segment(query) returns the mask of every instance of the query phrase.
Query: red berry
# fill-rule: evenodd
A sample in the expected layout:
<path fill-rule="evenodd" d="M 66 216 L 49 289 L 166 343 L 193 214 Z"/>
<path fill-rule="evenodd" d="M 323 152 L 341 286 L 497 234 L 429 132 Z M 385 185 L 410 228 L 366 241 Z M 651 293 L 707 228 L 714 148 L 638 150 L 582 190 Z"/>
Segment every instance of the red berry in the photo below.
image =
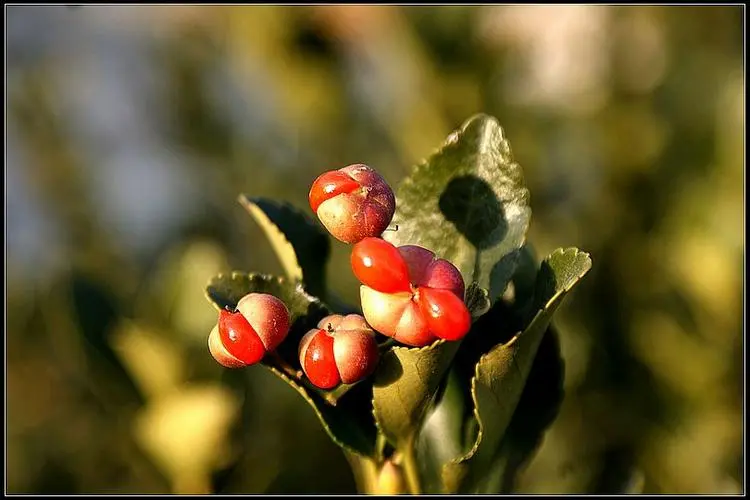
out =
<path fill-rule="evenodd" d="M 427 280 L 427 272 L 428 268 L 435 258 L 434 253 L 427 249 L 416 245 L 406 245 L 398 247 L 398 250 L 406 262 L 411 283 L 420 284 Z"/>
<path fill-rule="evenodd" d="M 409 270 L 404 259 L 396 247 L 382 239 L 369 237 L 362 240 L 353 247 L 351 257 L 351 263 L 354 274 L 362 283 L 380 292 L 391 293 L 405 291 L 410 291 Z"/>
<path fill-rule="evenodd" d="M 464 287 L 464 282 L 459 270 L 453 264 L 446 260 L 442 259 L 434 259 L 427 268 L 425 279 L 414 285 L 422 287 L 428 287 L 434 289 L 442 289 L 450 291 L 457 297 L 463 301 L 465 292 Z"/>
<path fill-rule="evenodd" d="M 471 326 L 471 319 L 468 309 L 462 300 L 449 290 L 436 289 L 425 287 L 419 287 L 418 292 L 420 308 L 432 333 L 439 338 L 452 341 L 461 339 L 467 334 Z"/>
<path fill-rule="evenodd" d="M 341 383 L 350 384 L 358 381 L 371 374 L 377 364 L 378 354 L 374 333 L 361 316 L 355 315 L 330 315 L 319 322 L 318 327 L 309 331 L 301 340 L 299 350 L 300 363 L 305 374 L 312 383 L 321 389 L 332 389 Z"/>
<path fill-rule="evenodd" d="M 434 253 L 422 247 L 415 245 L 406 245 L 397 248 L 408 265 L 411 283 L 416 287 L 426 286 L 432 288 L 448 289 L 454 292 L 459 298 L 464 299 L 464 282 L 459 270 L 451 262 L 436 257 Z"/>
<path fill-rule="evenodd" d="M 373 329 L 404 344 L 412 346 L 424 346 L 435 340 L 435 336 L 431 334 L 426 321 L 416 302 L 413 301 L 413 295 L 410 291 L 392 294 L 379 292 L 364 285 L 360 287 L 361 303 L 364 316 Z"/>
<path fill-rule="evenodd" d="M 229 368 L 239 368 L 247 365 L 246 363 L 238 359 L 229 353 L 222 343 L 219 332 L 219 328 L 217 324 L 211 331 L 208 340 L 208 345 L 209 351 L 216 361 L 223 366 Z"/>
<path fill-rule="evenodd" d="M 350 176 L 338 170 L 335 171 L 329 171 L 322 174 L 313 182 L 309 194 L 309 200 L 312 210 L 317 213 L 319 206 L 325 201 L 341 194 L 346 193 L 350 193 L 362 186 Z"/>
<path fill-rule="evenodd" d="M 355 164 L 333 171 L 323 173 L 313 182 L 309 194 L 309 201 L 312 209 L 329 232 L 336 238 L 345 243 L 355 243 L 366 237 L 379 237 L 390 223 L 395 211 L 395 197 L 391 188 L 380 175 L 368 166 L 361 164 Z"/>
<path fill-rule="evenodd" d="M 307 339 L 307 343 L 304 356 L 301 360 L 303 370 L 311 382 L 318 387 L 324 389 L 331 389 L 337 386 L 341 382 L 341 378 L 337 368 L 334 356 L 333 349 L 334 340 L 326 330 L 317 329 L 312 331 L 311 337 Z"/>
<path fill-rule="evenodd" d="M 266 351 L 273 351 L 286 337 L 290 328 L 290 316 L 286 305 L 279 299 L 273 295 L 262 293 L 250 293 L 242 298 L 237 305 L 237 309 L 247 320 L 257 333 Z"/>
<path fill-rule="evenodd" d="M 403 280 L 403 271 L 400 264 L 390 268 L 383 262 L 399 261 L 391 252 L 392 244 L 372 242 L 368 238 L 354 246 L 352 254 L 352 263 L 355 274 L 364 285 L 359 289 L 364 317 L 375 330 L 400 342 L 412 346 L 425 346 L 439 338 L 447 340 L 458 340 L 467 334 L 471 325 L 471 318 L 464 301 L 464 282 L 459 270 L 447 260 L 437 258 L 433 252 L 416 245 L 406 245 L 397 249 L 407 269 L 408 289 Z M 363 266 L 364 259 L 370 256 L 370 267 Z"/>
<path fill-rule="evenodd" d="M 259 362 L 267 352 L 274 350 L 287 336 L 290 326 L 290 319 L 288 310 L 282 301 L 272 295 L 260 293 L 250 293 L 242 298 L 238 303 L 236 311 L 221 310 L 219 314 L 218 324 L 210 334 L 208 346 L 213 357 L 223 366 L 234 368 Z"/>
<path fill-rule="evenodd" d="M 221 342 L 229 354 L 247 365 L 256 363 L 262 359 L 266 352 L 264 346 L 256 332 L 244 316 L 239 312 L 230 312 L 226 310 L 221 310 L 218 325 Z"/>

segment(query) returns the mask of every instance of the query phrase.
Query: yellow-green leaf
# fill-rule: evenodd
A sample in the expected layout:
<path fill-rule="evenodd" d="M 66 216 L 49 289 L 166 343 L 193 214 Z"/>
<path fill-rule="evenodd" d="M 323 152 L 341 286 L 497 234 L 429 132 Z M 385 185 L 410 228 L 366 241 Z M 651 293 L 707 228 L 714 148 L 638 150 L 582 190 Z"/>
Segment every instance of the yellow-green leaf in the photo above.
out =
<path fill-rule="evenodd" d="M 492 302 L 502 294 L 513 272 L 520 248 L 524 242 L 531 214 L 528 191 L 525 185 L 521 168 L 513 159 L 510 146 L 497 120 L 490 116 L 479 114 L 471 118 L 447 138 L 442 148 L 416 167 L 397 189 L 397 208 L 392 222 L 399 230 L 386 232 L 383 237 L 396 245 L 417 244 L 434 251 L 438 256 L 451 262 L 460 270 L 466 283 L 477 282 L 481 287 L 489 290 Z"/>
<path fill-rule="evenodd" d="M 590 256 L 574 247 L 566 250 L 558 249 L 543 261 L 537 279 L 536 303 L 542 306 L 529 325 L 505 344 L 498 345 L 481 357 L 475 368 L 475 372 L 471 382 L 471 392 L 474 405 L 474 416 L 478 425 L 475 439 L 465 455 L 446 465 L 443 470 L 443 479 L 447 491 L 469 491 L 487 471 L 514 413 L 536 354 L 539 345 L 549 325 L 553 315 L 566 295 L 591 268 Z"/>

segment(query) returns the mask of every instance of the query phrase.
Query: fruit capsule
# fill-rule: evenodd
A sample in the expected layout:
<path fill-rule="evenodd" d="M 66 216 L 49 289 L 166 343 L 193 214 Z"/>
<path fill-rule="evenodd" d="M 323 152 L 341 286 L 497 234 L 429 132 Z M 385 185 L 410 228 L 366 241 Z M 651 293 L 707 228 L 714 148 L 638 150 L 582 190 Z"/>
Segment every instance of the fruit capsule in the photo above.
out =
<path fill-rule="evenodd" d="M 369 237 L 360 241 L 352 248 L 351 263 L 354 274 L 362 283 L 380 292 L 390 293 L 410 291 L 411 287 L 407 263 L 396 247 L 384 240 L 377 238 Z"/>
<path fill-rule="evenodd" d="M 356 243 L 364 238 L 380 236 L 390 223 L 395 211 L 395 196 L 387 182 L 376 171 L 364 164 L 356 164 L 324 173 L 314 180 L 308 195 L 310 206 L 331 235 L 345 243 Z"/>
<path fill-rule="evenodd" d="M 260 361 L 267 352 L 272 351 L 286 338 L 290 327 L 290 319 L 288 310 L 282 301 L 270 294 L 250 293 L 242 298 L 234 311 L 226 309 L 220 311 L 218 322 L 209 336 L 208 344 L 210 353 L 223 366 L 234 368 L 254 364 Z"/>
<path fill-rule="evenodd" d="M 341 383 L 352 384 L 370 375 L 375 368 L 378 360 L 378 351 L 374 333 L 361 315 L 330 315 L 320 321 L 317 327 L 307 332 L 300 342 L 299 353 L 300 364 L 308 379 L 316 386 L 322 389 L 333 389 Z"/>
<path fill-rule="evenodd" d="M 471 318 L 464 301 L 465 284 L 459 270 L 447 260 L 437 258 L 433 252 L 416 245 L 405 245 L 397 248 L 383 240 L 368 238 L 355 245 L 352 252 L 352 266 L 354 273 L 361 282 L 360 295 L 363 314 L 367 321 L 375 330 L 400 342 L 412 346 L 425 346 L 438 339 L 459 340 L 467 334 L 471 325 Z"/>

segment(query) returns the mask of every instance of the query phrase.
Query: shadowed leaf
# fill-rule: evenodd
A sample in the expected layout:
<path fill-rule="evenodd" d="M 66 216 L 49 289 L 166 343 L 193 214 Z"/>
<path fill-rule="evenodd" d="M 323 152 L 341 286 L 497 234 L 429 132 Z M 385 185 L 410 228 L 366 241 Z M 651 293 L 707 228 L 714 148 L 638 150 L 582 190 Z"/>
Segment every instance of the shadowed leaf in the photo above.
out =
<path fill-rule="evenodd" d="M 473 319 L 475 320 L 489 311 L 490 307 L 490 301 L 488 291 L 482 288 L 476 283 L 472 283 L 466 290 L 465 298 L 465 302 Z"/>
<path fill-rule="evenodd" d="M 243 194 L 238 197 L 239 202 L 257 222 L 266 235 L 281 263 L 288 278 L 292 281 L 301 281 L 308 292 L 317 296 L 325 297 L 326 288 L 325 269 L 330 253 L 330 241 L 328 235 L 304 213 L 288 203 L 281 203 L 261 197 L 250 197 Z"/>
<path fill-rule="evenodd" d="M 416 442 L 416 454 L 423 491 L 430 494 L 443 493 L 442 469 L 445 464 L 462 455 L 464 449 L 463 444 L 465 440 L 465 424 L 470 405 L 470 396 L 463 386 L 466 381 L 456 369 L 451 369 L 437 395 L 437 402 L 434 408 L 425 419 Z"/>
<path fill-rule="evenodd" d="M 426 161 L 416 166 L 409 176 L 402 182 L 397 191 L 397 207 L 393 221 L 400 229 L 385 233 L 383 237 L 396 245 L 415 244 L 428 248 L 458 267 L 466 283 L 477 282 L 479 286 L 489 290 L 493 303 L 506 287 L 515 266 L 518 250 L 523 244 L 530 217 L 529 194 L 525 186 L 520 166 L 514 162 L 509 144 L 496 118 L 481 114 L 468 119 L 460 129 L 452 133 L 441 148 Z"/>
<path fill-rule="evenodd" d="M 564 394 L 564 363 L 561 357 L 558 335 L 551 325 L 542 339 L 518 404 L 489 471 L 475 490 L 476 493 L 510 493 L 514 491 L 518 474 L 527 463 L 541 443 L 545 431 L 557 416 Z"/>
<path fill-rule="evenodd" d="M 375 374 L 373 390 L 373 410 L 378 427 L 396 448 L 412 439 L 433 399 L 443 376 L 448 368 L 460 343 L 439 340 L 428 346 L 420 348 L 393 347 L 383 355 Z"/>
<path fill-rule="evenodd" d="M 577 249 L 571 248 L 566 250 L 558 249 L 543 261 L 537 279 L 535 302 L 540 308 L 534 318 L 524 331 L 513 337 L 509 342 L 496 346 L 481 357 L 475 368 L 475 372 L 471 382 L 471 392 L 474 405 L 474 416 L 478 424 L 475 438 L 464 456 L 445 466 L 443 472 L 444 483 L 447 491 L 474 491 L 488 471 L 517 406 L 541 341 L 549 326 L 553 314 L 567 294 L 591 267 L 590 257 Z"/>

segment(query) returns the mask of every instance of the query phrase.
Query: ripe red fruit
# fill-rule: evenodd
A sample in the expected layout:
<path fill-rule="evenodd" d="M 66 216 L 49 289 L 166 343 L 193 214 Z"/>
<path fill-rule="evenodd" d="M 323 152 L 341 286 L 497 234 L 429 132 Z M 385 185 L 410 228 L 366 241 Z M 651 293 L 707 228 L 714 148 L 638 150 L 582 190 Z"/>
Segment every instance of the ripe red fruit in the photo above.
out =
<path fill-rule="evenodd" d="M 398 249 L 390 243 L 378 238 L 368 237 L 354 245 L 351 256 L 351 263 L 354 274 L 362 283 L 380 292 L 391 293 L 406 291 L 410 291 L 409 270 L 406 262 L 401 256 Z"/>
<path fill-rule="evenodd" d="M 246 364 L 254 364 L 261 360 L 265 353 L 265 348 L 260 339 L 258 334 L 245 317 L 239 312 L 230 312 L 226 310 L 221 310 L 218 324 L 220 340 L 222 344 L 232 356 Z"/>
<path fill-rule="evenodd" d="M 210 353 L 223 366 L 234 368 L 253 364 L 259 362 L 267 352 L 274 350 L 287 336 L 290 326 L 289 311 L 281 300 L 269 294 L 251 293 L 242 298 L 237 305 L 236 311 L 220 310 L 218 323 L 211 332 L 208 343 Z"/>
<path fill-rule="evenodd" d="M 468 310 L 463 301 L 449 290 L 425 287 L 420 287 L 418 293 L 418 302 L 430 330 L 436 337 L 451 341 L 461 339 L 468 331 L 471 324 L 471 318 Z"/>
<path fill-rule="evenodd" d="M 378 351 L 374 333 L 362 316 L 352 314 L 347 316 L 331 315 L 324 318 L 318 323 L 318 327 L 307 332 L 300 342 L 299 349 L 299 357 L 301 366 L 308 379 L 316 386 L 322 389 L 332 389 L 341 383 L 350 384 L 358 381 L 371 374 L 377 365 Z"/>
<path fill-rule="evenodd" d="M 446 260 L 437 258 L 434 253 L 420 246 L 410 245 L 397 248 L 385 241 L 368 238 L 355 245 L 352 254 L 352 266 L 355 274 L 363 284 L 360 288 L 361 301 L 364 317 L 375 330 L 404 344 L 415 346 L 428 345 L 437 339 L 458 340 L 467 334 L 471 325 L 471 317 L 463 300 L 465 291 L 463 279 L 457 268 Z M 404 283 L 402 268 L 406 268 L 407 284 Z"/>
<path fill-rule="evenodd" d="M 323 173 L 313 182 L 309 194 L 309 202 L 312 209 L 329 232 L 336 238 L 345 243 L 356 243 L 364 238 L 381 235 L 390 223 L 395 211 L 395 196 L 387 182 L 374 170 L 363 164 L 355 164 L 340 169 Z"/>
<path fill-rule="evenodd" d="M 208 344 L 209 352 L 216 361 L 223 366 L 229 368 L 240 368 L 245 366 L 248 364 L 231 355 L 223 345 L 220 337 L 218 324 L 215 325 L 210 334 L 208 340 Z"/>

